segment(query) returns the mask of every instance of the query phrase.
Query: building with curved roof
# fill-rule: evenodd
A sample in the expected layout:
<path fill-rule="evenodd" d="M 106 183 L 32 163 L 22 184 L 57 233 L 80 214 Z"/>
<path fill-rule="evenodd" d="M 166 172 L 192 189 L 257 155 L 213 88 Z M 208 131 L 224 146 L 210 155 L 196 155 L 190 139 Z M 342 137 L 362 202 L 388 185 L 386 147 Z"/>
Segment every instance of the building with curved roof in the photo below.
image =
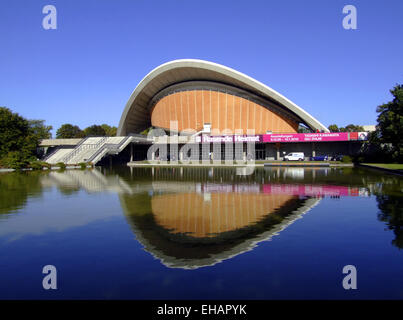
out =
<path fill-rule="evenodd" d="M 254 134 L 277 133 L 297 133 L 299 124 L 303 124 L 313 131 L 329 132 L 327 128 L 303 109 L 279 93 L 258 81 L 244 74 L 230 68 L 208 61 L 189 59 L 184 59 L 168 62 L 157 67 L 144 77 L 132 93 L 123 111 L 119 125 L 117 135 L 121 136 L 133 133 L 138 133 L 151 126 L 169 130 L 171 121 L 177 121 L 178 125 L 177 130 L 181 132 L 191 131 L 195 132 L 202 131 L 204 124 L 210 124 L 212 134 L 228 134 L 247 133 L 247 130 L 254 130 Z"/>

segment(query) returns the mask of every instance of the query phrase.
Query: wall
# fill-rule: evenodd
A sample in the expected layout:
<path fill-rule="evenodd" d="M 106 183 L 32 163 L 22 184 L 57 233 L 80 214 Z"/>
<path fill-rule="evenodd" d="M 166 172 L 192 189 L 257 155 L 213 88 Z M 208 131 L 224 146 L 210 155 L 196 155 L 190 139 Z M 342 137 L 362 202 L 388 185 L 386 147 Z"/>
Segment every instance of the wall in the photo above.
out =
<path fill-rule="evenodd" d="M 179 125 L 178 130 L 181 131 L 188 129 L 193 129 L 199 132 L 203 127 L 203 123 L 211 123 L 212 130 L 216 129 L 221 131 L 228 128 L 233 134 L 236 129 L 242 129 L 246 135 L 247 129 L 254 129 L 256 134 L 264 134 L 269 130 L 275 133 L 296 133 L 298 129 L 298 123 L 247 99 L 227 93 L 210 90 L 190 90 L 169 94 L 158 101 L 151 112 L 151 122 L 153 126 L 169 129 L 171 120 L 177 120 Z"/>

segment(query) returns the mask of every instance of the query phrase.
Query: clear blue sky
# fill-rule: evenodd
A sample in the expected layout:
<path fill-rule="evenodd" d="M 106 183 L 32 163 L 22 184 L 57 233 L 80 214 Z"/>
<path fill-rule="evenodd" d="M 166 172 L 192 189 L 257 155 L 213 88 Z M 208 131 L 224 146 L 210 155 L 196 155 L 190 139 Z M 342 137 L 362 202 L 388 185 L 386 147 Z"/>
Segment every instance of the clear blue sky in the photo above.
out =
<path fill-rule="evenodd" d="M 184 58 L 204 59 L 225 65 L 247 74 L 281 93 L 309 112 L 325 125 L 335 123 L 342 126 L 349 124 L 375 124 L 377 105 L 391 100 L 390 89 L 397 83 L 403 83 L 403 0 L 344 1 L 336 0 L 221 1 L 169 0 L 61 0 L 57 1 L 17 0 L 0 0 L 0 106 L 6 106 L 30 119 L 44 119 L 56 129 L 63 123 L 73 123 L 83 128 L 92 124 L 106 123 L 117 126 L 123 109 L 131 93 L 142 78 L 155 67 L 170 60 Z M 342 28 L 343 6 L 351 3 L 357 7 L 358 30 L 346 30 Z M 57 30 L 43 30 L 42 25 L 42 9 L 47 3 L 57 7 Z"/>

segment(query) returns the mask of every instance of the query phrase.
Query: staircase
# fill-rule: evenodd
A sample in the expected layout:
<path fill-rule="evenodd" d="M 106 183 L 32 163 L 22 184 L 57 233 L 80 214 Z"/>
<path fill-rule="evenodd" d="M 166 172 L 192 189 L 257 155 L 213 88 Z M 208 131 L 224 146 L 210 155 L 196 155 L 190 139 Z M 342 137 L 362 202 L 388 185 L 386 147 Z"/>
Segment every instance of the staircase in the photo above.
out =
<path fill-rule="evenodd" d="M 147 143 L 149 144 L 153 141 L 142 135 L 133 134 L 129 136 L 111 137 L 89 137 L 82 139 L 78 145 L 74 148 L 59 148 L 54 151 L 45 158 L 48 163 L 55 164 L 59 162 L 62 162 L 68 165 L 72 165 L 82 163 L 91 163 L 95 164 L 107 155 L 117 155 L 127 147 L 131 142 L 136 143 Z"/>

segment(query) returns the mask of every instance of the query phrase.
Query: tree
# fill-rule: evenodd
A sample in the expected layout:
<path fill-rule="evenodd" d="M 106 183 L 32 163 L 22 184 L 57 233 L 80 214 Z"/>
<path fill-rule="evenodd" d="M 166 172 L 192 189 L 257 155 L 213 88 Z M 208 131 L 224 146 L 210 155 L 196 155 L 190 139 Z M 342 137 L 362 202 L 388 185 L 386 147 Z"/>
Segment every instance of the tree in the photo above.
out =
<path fill-rule="evenodd" d="M 341 127 L 339 128 L 339 132 L 360 132 L 364 131 L 363 127 L 359 125 L 350 124 L 345 127 Z"/>
<path fill-rule="evenodd" d="M 59 139 L 78 138 L 83 138 L 84 136 L 84 132 L 77 126 L 70 124 L 64 124 L 57 130 L 56 134 L 56 138 Z"/>
<path fill-rule="evenodd" d="M 107 135 L 104 128 L 102 126 L 98 125 L 94 125 L 90 126 L 85 129 L 84 128 L 84 133 L 86 137 L 93 136 L 105 136 Z"/>
<path fill-rule="evenodd" d="M 38 138 L 31 129 L 28 121 L 17 113 L 14 113 L 9 109 L 5 107 L 0 107 L 0 157 L 2 165 L 9 167 L 20 168 L 26 166 L 30 161 L 35 159 L 34 155 L 39 144 L 39 140 Z"/>
<path fill-rule="evenodd" d="M 393 96 L 393 100 L 385 104 L 378 106 L 376 110 L 378 114 L 377 121 L 378 122 L 377 129 L 378 134 L 382 143 L 391 145 L 390 153 L 394 160 L 399 162 L 403 161 L 403 89 L 403 85 L 398 84 L 390 91 Z"/>
<path fill-rule="evenodd" d="M 329 125 L 328 128 L 330 132 L 339 132 L 339 129 L 337 125 L 335 124 L 331 124 L 333 125 Z"/>
<path fill-rule="evenodd" d="M 51 130 L 54 128 L 51 126 L 46 126 L 45 124 L 45 120 L 28 120 L 29 126 L 34 135 L 40 140 L 46 139 L 50 139 L 52 137 Z"/>
<path fill-rule="evenodd" d="M 363 127 L 359 125 L 350 124 L 345 127 L 347 133 L 348 132 L 360 132 L 364 131 Z"/>
<path fill-rule="evenodd" d="M 112 127 L 106 124 L 102 124 L 101 126 L 105 131 L 107 136 L 116 136 L 117 132 L 117 127 L 113 126 Z"/>

